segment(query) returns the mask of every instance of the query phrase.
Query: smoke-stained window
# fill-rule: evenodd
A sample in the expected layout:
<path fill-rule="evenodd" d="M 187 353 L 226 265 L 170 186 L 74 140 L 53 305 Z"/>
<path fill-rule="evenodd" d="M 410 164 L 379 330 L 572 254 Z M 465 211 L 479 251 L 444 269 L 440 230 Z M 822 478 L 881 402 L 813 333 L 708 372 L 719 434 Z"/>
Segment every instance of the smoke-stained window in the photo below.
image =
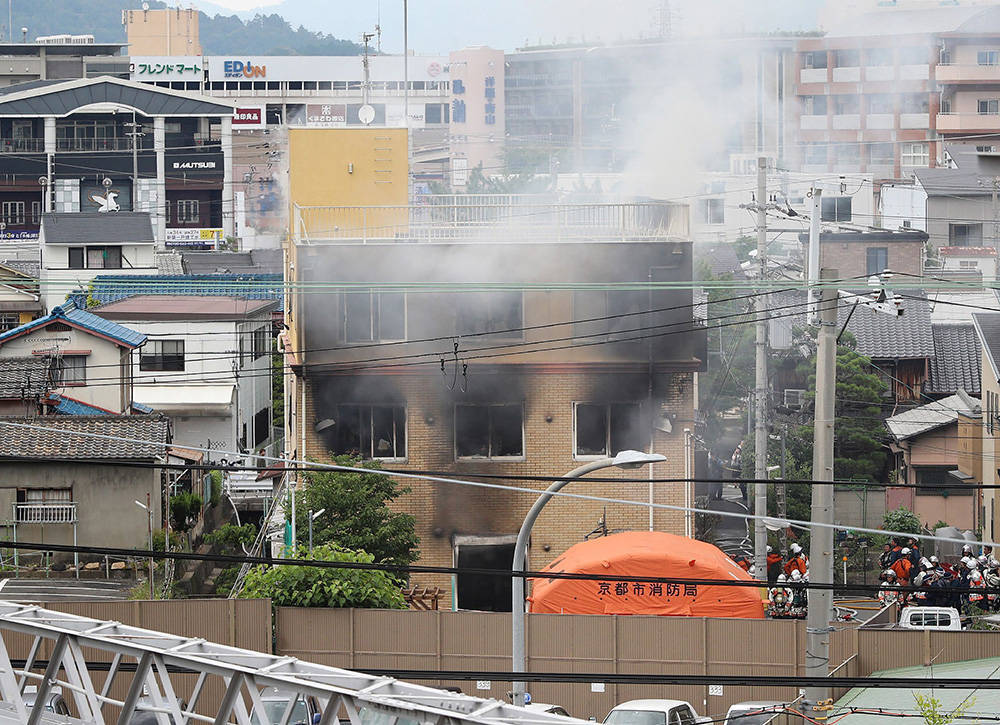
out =
<path fill-rule="evenodd" d="M 591 456 L 613 456 L 624 450 L 643 450 L 648 444 L 649 433 L 642 424 L 641 409 L 639 403 L 616 403 L 608 404 L 576 403 L 574 413 L 574 456 L 580 457 Z"/>
<path fill-rule="evenodd" d="M 929 63 L 931 50 L 927 47 L 921 46 L 912 46 L 908 47 L 903 47 L 898 49 L 899 65 L 920 65 Z"/>
<path fill-rule="evenodd" d="M 856 49 L 842 49 L 834 51 L 834 55 L 835 67 L 856 67 L 860 65 L 860 51 Z"/>
<path fill-rule="evenodd" d="M 607 335 L 609 339 L 626 339 L 642 335 L 645 314 L 650 308 L 648 292 L 640 290 L 579 290 L 574 293 L 573 309 L 574 321 L 574 336 L 578 342 L 586 343 L 593 342 L 595 337 Z"/>
<path fill-rule="evenodd" d="M 357 342 L 396 341 L 406 340 L 405 293 L 392 292 L 376 292 L 369 290 L 344 293 L 342 299 L 343 305 L 345 340 L 350 343 Z"/>
<path fill-rule="evenodd" d="M 822 69 L 827 67 L 827 60 L 828 56 L 827 51 L 823 50 L 821 51 L 817 51 L 807 52 L 802 54 L 802 67 L 806 69 Z"/>
<path fill-rule="evenodd" d="M 336 410 L 336 417 L 331 425 L 325 426 L 322 435 L 333 453 L 339 455 L 356 455 L 366 459 L 378 458 L 383 459 L 406 457 L 406 409 L 402 406 L 378 405 L 339 405 Z"/>
<path fill-rule="evenodd" d="M 868 113 L 873 114 L 891 114 L 895 112 L 895 98 L 890 94 L 871 94 L 866 96 L 868 105 Z"/>
<path fill-rule="evenodd" d="M 901 113 L 908 114 L 921 114 L 929 112 L 929 96 L 925 93 L 911 93 L 901 95 L 900 108 Z"/>
<path fill-rule="evenodd" d="M 839 94 L 834 96 L 834 102 L 835 114 L 840 115 L 854 115 L 860 113 L 860 97 L 856 95 Z"/>
<path fill-rule="evenodd" d="M 827 115 L 827 97 L 822 95 L 813 95 L 809 96 L 803 96 L 803 115 L 814 115 L 823 116 Z"/>
<path fill-rule="evenodd" d="M 455 409 L 455 458 L 483 458 L 487 459 L 517 457 L 523 456 L 523 409 L 521 404 L 458 404 Z"/>
<path fill-rule="evenodd" d="M 888 66 L 893 64 L 893 50 L 890 48 L 871 48 L 866 50 L 866 64 L 869 66 Z"/>
<path fill-rule="evenodd" d="M 890 142 L 888 143 L 874 143 L 869 145 L 870 163 L 874 165 L 892 165 L 895 160 L 895 151 L 894 144 Z"/>
<path fill-rule="evenodd" d="M 804 146 L 804 163 L 810 165 L 827 165 L 828 144 L 822 143 L 806 143 Z"/>
<path fill-rule="evenodd" d="M 485 293 L 460 293 L 451 296 L 456 309 L 456 335 L 478 335 L 482 339 L 493 339 L 506 338 L 519 339 L 523 337 L 523 296 L 521 291 L 501 291 Z"/>

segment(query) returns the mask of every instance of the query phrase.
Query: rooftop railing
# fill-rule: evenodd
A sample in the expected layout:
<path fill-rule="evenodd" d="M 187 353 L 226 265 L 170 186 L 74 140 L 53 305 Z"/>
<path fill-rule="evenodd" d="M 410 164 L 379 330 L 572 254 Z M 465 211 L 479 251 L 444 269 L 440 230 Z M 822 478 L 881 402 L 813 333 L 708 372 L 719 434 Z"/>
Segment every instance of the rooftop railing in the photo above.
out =
<path fill-rule="evenodd" d="M 566 242 L 607 241 L 653 241 L 669 239 L 687 239 L 689 235 L 688 206 L 680 204 L 661 202 L 585 202 L 559 203 L 534 201 L 530 198 L 504 195 L 478 195 L 467 198 L 452 196 L 422 198 L 419 204 L 391 206 L 296 206 L 294 212 L 295 241 L 302 244 L 343 243 L 511 243 L 530 241 Z"/>

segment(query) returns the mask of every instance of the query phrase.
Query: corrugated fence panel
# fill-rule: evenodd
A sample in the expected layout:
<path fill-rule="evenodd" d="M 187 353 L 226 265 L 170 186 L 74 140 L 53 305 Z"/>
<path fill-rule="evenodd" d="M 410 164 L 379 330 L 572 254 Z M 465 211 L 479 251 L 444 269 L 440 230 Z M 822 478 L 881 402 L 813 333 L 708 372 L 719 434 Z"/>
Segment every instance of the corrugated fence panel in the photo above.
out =
<path fill-rule="evenodd" d="M 349 668 L 353 665 L 354 642 L 353 609 L 323 609 L 279 607 L 275 611 L 277 653 L 292 656 L 326 665 Z"/>
<path fill-rule="evenodd" d="M 996 632 L 980 631 L 941 631 L 929 633 L 929 650 L 931 661 L 935 664 L 996 657 L 1000 656 L 1000 637 Z"/>

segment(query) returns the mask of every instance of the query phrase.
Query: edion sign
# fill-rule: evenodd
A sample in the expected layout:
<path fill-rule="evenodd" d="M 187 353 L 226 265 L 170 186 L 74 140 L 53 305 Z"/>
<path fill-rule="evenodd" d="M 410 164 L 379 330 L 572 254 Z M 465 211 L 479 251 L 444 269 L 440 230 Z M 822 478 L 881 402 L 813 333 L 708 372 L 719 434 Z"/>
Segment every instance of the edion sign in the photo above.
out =
<path fill-rule="evenodd" d="M 260 127 L 265 125 L 265 111 L 263 107 L 239 107 L 234 109 L 232 125 L 235 127 Z"/>

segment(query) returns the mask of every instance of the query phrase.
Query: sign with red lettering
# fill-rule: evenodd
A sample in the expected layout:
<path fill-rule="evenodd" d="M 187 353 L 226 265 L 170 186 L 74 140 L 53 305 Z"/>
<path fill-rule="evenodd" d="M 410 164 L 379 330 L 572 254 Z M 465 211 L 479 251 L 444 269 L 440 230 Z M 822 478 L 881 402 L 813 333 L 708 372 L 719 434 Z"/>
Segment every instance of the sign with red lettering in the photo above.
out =
<path fill-rule="evenodd" d="M 247 128 L 258 127 L 262 127 L 266 125 L 266 116 L 264 107 L 239 107 L 234 109 L 233 119 L 232 123 L 234 127 Z"/>

